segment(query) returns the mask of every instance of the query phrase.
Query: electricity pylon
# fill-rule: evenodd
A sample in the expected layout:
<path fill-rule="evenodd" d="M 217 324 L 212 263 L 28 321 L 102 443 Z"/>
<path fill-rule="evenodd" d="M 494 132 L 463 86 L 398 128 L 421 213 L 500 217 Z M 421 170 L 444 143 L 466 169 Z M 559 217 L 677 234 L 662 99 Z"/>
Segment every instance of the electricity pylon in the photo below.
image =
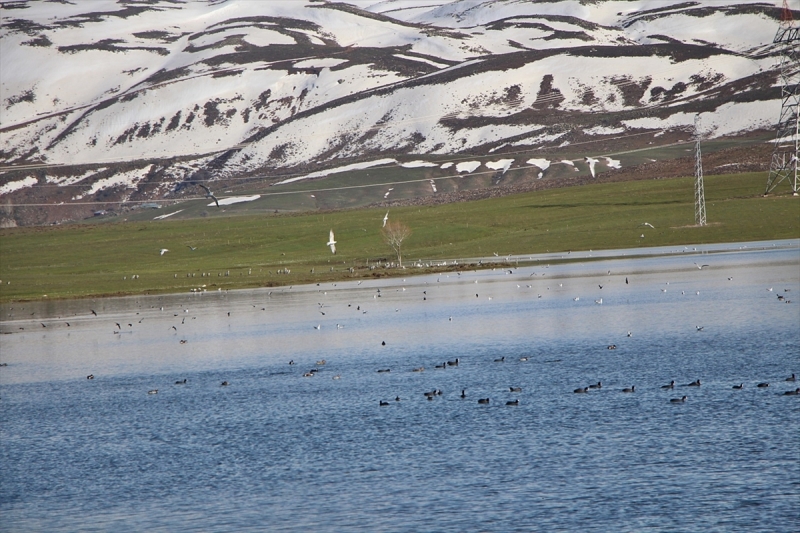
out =
<path fill-rule="evenodd" d="M 703 174 L 700 142 L 701 138 L 699 127 L 699 115 L 696 114 L 694 124 L 696 142 L 695 149 L 695 224 L 698 226 L 706 226 L 706 210 L 704 194 Z"/>
<path fill-rule="evenodd" d="M 780 48 L 781 54 L 780 66 L 781 100 L 782 104 L 780 116 L 776 129 L 776 137 L 765 194 L 772 192 L 783 181 L 788 180 L 793 194 L 798 195 L 798 136 L 800 123 L 798 119 L 798 110 L 800 106 L 800 27 L 795 22 L 786 0 L 784 0 L 780 24 L 773 41 Z"/>

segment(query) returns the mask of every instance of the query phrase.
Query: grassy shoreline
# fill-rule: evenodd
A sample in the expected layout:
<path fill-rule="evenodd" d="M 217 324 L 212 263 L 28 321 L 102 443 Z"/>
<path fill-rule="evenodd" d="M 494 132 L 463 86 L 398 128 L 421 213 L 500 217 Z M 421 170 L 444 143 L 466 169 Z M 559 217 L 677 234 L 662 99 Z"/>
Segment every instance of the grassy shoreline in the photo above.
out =
<path fill-rule="evenodd" d="M 172 293 L 187 291 L 268 287 L 419 274 L 476 267 L 468 265 L 406 269 L 375 267 L 395 258 L 379 235 L 385 210 L 361 209 L 334 212 L 260 216 L 214 217 L 205 219 L 89 224 L 0 230 L 0 302 Z M 391 208 L 389 218 L 409 225 L 413 233 L 402 246 L 405 266 L 457 258 L 533 254 L 573 250 L 594 250 L 800 238 L 800 199 L 786 195 L 763 197 L 764 172 L 705 177 L 708 226 L 694 227 L 693 178 L 607 183 L 539 191 L 477 201 L 426 207 Z M 325 245 L 329 229 L 336 231 L 337 254 L 333 256 Z M 160 256 L 162 247 L 170 251 Z"/>

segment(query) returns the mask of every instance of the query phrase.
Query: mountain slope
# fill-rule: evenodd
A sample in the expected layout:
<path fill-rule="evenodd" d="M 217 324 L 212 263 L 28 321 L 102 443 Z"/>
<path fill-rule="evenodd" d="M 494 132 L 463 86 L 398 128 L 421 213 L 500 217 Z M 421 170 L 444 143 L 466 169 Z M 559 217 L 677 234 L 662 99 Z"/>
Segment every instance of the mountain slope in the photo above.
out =
<path fill-rule="evenodd" d="M 771 44 L 780 12 L 777 1 L 616 1 L 430 0 L 423 3 L 409 0 L 330 2 L 302 0 L 178 2 L 96 0 L 90 3 L 10 2 L 3 4 L 0 94 L 0 199 L 7 204 L 55 204 L 72 207 L 5 210 L 6 223 L 40 223 L 90 214 L 99 207 L 134 205 L 143 201 L 171 201 L 202 194 L 190 183 L 202 180 L 233 191 L 258 192 L 275 183 L 329 172 L 353 163 L 368 168 L 373 160 L 407 162 L 421 158 L 430 169 L 424 176 L 437 179 L 449 173 L 445 160 L 499 158 L 505 153 L 531 152 L 504 166 L 503 172 L 529 166 L 525 179 L 558 179 L 553 169 L 523 163 L 529 155 L 566 153 L 572 159 L 685 139 L 696 114 L 708 139 L 769 130 L 779 110 L 775 48 Z M 577 165 L 579 172 L 594 174 L 595 166 Z"/>

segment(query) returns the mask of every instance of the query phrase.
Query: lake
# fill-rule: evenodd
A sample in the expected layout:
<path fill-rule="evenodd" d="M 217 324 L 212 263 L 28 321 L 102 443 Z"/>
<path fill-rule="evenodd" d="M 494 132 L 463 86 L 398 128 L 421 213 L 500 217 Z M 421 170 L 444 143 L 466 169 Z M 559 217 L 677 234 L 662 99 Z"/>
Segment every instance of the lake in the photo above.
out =
<path fill-rule="evenodd" d="M 575 531 L 790 531 L 800 518 L 800 396 L 783 395 L 800 385 L 785 379 L 800 372 L 800 240 L 786 241 L 569 254 L 576 262 L 550 265 L 562 255 L 533 256 L 534 265 L 427 276 L 393 279 L 256 290 L 90 300 L 15 303 L 2 306 L 0 380 L 0 531 Z M 583 395 L 572 391 L 601 383 Z"/>

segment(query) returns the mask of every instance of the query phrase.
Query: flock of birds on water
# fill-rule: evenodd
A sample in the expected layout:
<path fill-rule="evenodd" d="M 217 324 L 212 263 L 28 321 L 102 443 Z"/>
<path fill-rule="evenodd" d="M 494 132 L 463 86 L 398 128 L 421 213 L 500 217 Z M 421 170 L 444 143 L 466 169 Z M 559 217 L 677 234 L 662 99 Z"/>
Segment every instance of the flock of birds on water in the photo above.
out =
<path fill-rule="evenodd" d="M 674 380 L 667 384 L 659 386 L 661 390 L 670 391 L 678 387 L 701 387 L 701 382 L 699 379 L 692 382 L 677 386 Z M 576 394 L 585 394 L 603 389 L 602 381 L 586 386 L 578 387 L 572 391 Z M 324 366 L 327 362 L 323 359 L 316 362 L 315 367 L 301 375 L 306 378 L 316 376 L 320 367 Z M 457 358 L 455 360 L 447 361 L 435 365 L 433 369 L 445 369 L 449 367 L 458 367 L 461 359 Z M 439 389 L 436 389 L 422 393 L 428 401 L 432 401 L 444 393 Z M 327 245 L 331 248 L 332 253 L 336 253 L 335 246 L 336 242 L 334 236 L 333 230 L 331 229 Z M 796 396 L 800 395 L 800 388 L 796 388 L 779 393 L 784 396 Z M 620 389 L 620 393 L 630 394 L 634 394 L 637 390 L 635 385 Z M 670 403 L 683 403 L 687 401 L 689 395 L 683 395 L 679 397 L 670 399 Z M 760 382 L 754 385 L 756 389 L 767 389 L 771 384 L 767 382 Z M 520 401 L 518 398 L 506 401 L 504 405 L 513 406 L 520 405 Z M 509 386 L 507 392 L 512 393 L 518 393 L 523 391 L 521 387 Z M 489 397 L 477 399 L 477 404 L 490 404 L 492 400 Z M 124 326 L 118 322 L 115 322 L 115 334 L 122 333 Z M 777 294 L 778 301 L 785 303 L 792 303 L 783 294 Z M 732 390 L 741 390 L 746 387 L 743 382 L 732 386 Z M 796 375 L 791 373 L 791 377 L 785 378 L 785 382 L 796 382 Z M 710 266 L 707 264 L 702 264 L 694 263 L 695 267 L 700 270 Z M 384 400 L 379 400 L 379 406 L 387 406 L 392 404 L 388 401 Z M 188 383 L 187 379 L 175 381 L 175 385 L 184 385 Z M 504 363 L 506 358 L 503 356 L 493 360 L 496 363 Z M 411 369 L 412 372 L 422 372 L 425 370 L 424 366 Z M 467 399 L 466 389 L 461 390 L 460 398 Z M 390 369 L 386 368 L 377 370 L 378 373 L 390 373 Z M 617 348 L 616 344 L 608 344 L 607 350 L 613 350 Z M 327 314 L 322 309 L 325 305 L 319 304 L 319 312 L 323 315 Z M 147 394 L 157 394 L 159 389 L 150 389 Z M 385 227 L 388 218 L 388 211 L 382 220 Z M 222 381 L 220 386 L 226 387 L 231 384 L 227 381 Z M 89 381 L 95 379 L 94 374 L 90 374 L 86 377 Z M 602 304 L 604 299 L 600 298 L 595 300 L 595 304 Z M 696 331 L 700 332 L 704 330 L 704 326 L 696 326 Z M 380 287 L 378 289 L 375 298 L 382 296 Z M 170 250 L 165 249 L 161 249 L 159 254 L 163 255 Z M 521 357 L 519 362 L 524 362 L 528 361 L 528 357 Z M 427 291 L 423 291 L 423 300 L 427 300 Z M 341 379 L 341 375 L 337 374 L 332 378 L 335 380 Z M 170 329 L 177 334 L 177 327 L 173 325 Z M 366 310 L 362 311 L 360 304 L 356 310 L 366 314 Z M 189 341 L 185 339 L 180 339 L 180 344 L 185 344 Z M 314 325 L 314 329 L 319 330 L 323 327 L 321 325 Z M 95 310 L 91 310 L 92 316 L 99 316 Z M 396 396 L 394 402 L 401 402 L 400 396 Z M 344 328 L 342 324 L 336 324 L 337 329 Z M 599 289 L 603 290 L 604 284 L 598 284 Z M 773 292 L 773 287 L 768 287 L 766 291 Z M 5 367 L 8 363 L 0 363 L 0 367 Z M 185 324 L 186 316 L 181 321 L 181 325 Z M 134 323 L 128 323 L 127 326 L 132 328 Z M 40 323 L 43 328 L 48 326 L 44 323 Z M 577 302 L 580 297 L 576 297 L 572 299 Z M 629 331 L 626 336 L 631 337 L 632 333 Z M 293 359 L 288 365 L 295 365 Z M 513 270 L 509 270 L 505 273 L 512 274 Z M 461 272 L 456 272 L 456 276 L 461 276 Z M 728 281 L 732 281 L 733 277 L 727 277 Z M 624 283 L 629 284 L 627 276 Z M 784 292 L 788 293 L 790 289 L 784 289 Z M 559 283 L 559 287 L 563 287 L 563 283 Z M 542 294 L 538 294 L 538 298 L 542 298 Z M 188 313 L 188 309 L 184 309 L 184 313 Z M 66 327 L 70 326 L 69 322 L 66 322 Z M 180 316 L 175 312 L 174 317 Z M 358 285 L 361 285 L 362 281 L 358 281 Z M 660 290 L 666 292 L 665 287 Z M 475 297 L 480 297 L 477 292 Z M 530 276 L 536 276 L 535 272 Z M 452 316 L 448 319 L 452 322 Z M 143 319 L 141 319 L 137 322 L 141 323 Z M 442 279 L 437 279 L 438 283 Z M 516 286 L 520 289 L 520 284 Z M 551 290 L 548 286 L 546 290 Z M 683 290 L 681 294 L 686 294 Z M 162 312 L 164 307 L 160 307 Z M 607 274 L 611 275 L 610 270 Z M 526 286 L 530 289 L 531 285 Z M 382 342 L 383 346 L 387 343 Z M 547 362 L 556 362 L 554 361 L 544 361 Z M 197 317 L 191 317 L 193 320 Z M 475 283 L 479 282 L 475 279 Z M 401 290 L 405 291 L 405 287 Z M 230 311 L 228 315 L 230 318 Z M 21 327 L 18 329 L 25 329 Z"/>
<path fill-rule="evenodd" d="M 689 383 L 679 385 L 672 379 L 670 383 L 659 386 L 662 391 L 673 391 L 676 387 L 680 388 L 701 387 L 702 381 L 698 379 Z M 604 388 L 602 382 L 599 381 L 590 385 L 573 389 L 574 394 L 587 394 L 593 391 L 599 391 Z M 316 376 L 322 367 L 327 364 L 327 360 L 323 359 L 315 362 L 315 367 L 301 375 L 306 378 Z M 459 366 L 461 362 L 460 357 L 434 365 L 434 369 L 445 369 Z M 430 391 L 423 392 L 422 396 L 429 402 L 444 394 L 442 390 L 437 388 Z M 778 393 L 783 396 L 800 396 L 800 387 Z M 615 390 L 624 394 L 632 394 L 636 392 L 636 385 Z M 669 403 L 685 403 L 688 399 L 688 395 L 683 395 L 679 397 L 670 398 Z M 757 389 L 766 389 L 770 387 L 770 382 L 759 382 L 753 386 Z M 477 404 L 488 405 L 492 401 L 490 397 L 477 398 Z M 523 389 L 519 386 L 509 386 L 507 393 L 521 393 Z M 520 406 L 520 398 L 505 401 L 506 406 Z M 797 381 L 797 375 L 793 373 L 782 381 L 788 383 L 793 383 Z M 745 386 L 744 382 L 732 385 L 731 390 L 743 390 Z M 184 385 L 188 383 L 188 378 L 174 381 L 174 385 Z M 376 373 L 391 373 L 391 368 L 378 368 Z M 493 360 L 494 363 L 506 363 L 506 357 L 502 356 Z M 383 407 L 391 405 L 391 401 L 379 400 L 379 406 Z M 418 373 L 426 371 L 424 367 L 414 367 L 411 372 Z M 468 399 L 466 389 L 461 389 L 460 399 Z M 150 389 L 147 394 L 153 395 L 158 393 L 160 389 Z M 231 384 L 226 380 L 220 383 L 220 387 L 226 387 Z M 529 362 L 529 357 L 520 357 L 519 362 Z M 335 374 L 332 379 L 337 380 L 341 379 L 341 374 Z M 95 375 L 91 374 L 85 377 L 90 380 L 95 379 Z M 401 396 L 396 396 L 393 402 L 401 402 Z M 544 362 L 560 362 L 561 358 Z M 292 366 L 296 364 L 293 359 L 287 363 Z M 0 365 L 6 366 L 7 362 Z"/>

